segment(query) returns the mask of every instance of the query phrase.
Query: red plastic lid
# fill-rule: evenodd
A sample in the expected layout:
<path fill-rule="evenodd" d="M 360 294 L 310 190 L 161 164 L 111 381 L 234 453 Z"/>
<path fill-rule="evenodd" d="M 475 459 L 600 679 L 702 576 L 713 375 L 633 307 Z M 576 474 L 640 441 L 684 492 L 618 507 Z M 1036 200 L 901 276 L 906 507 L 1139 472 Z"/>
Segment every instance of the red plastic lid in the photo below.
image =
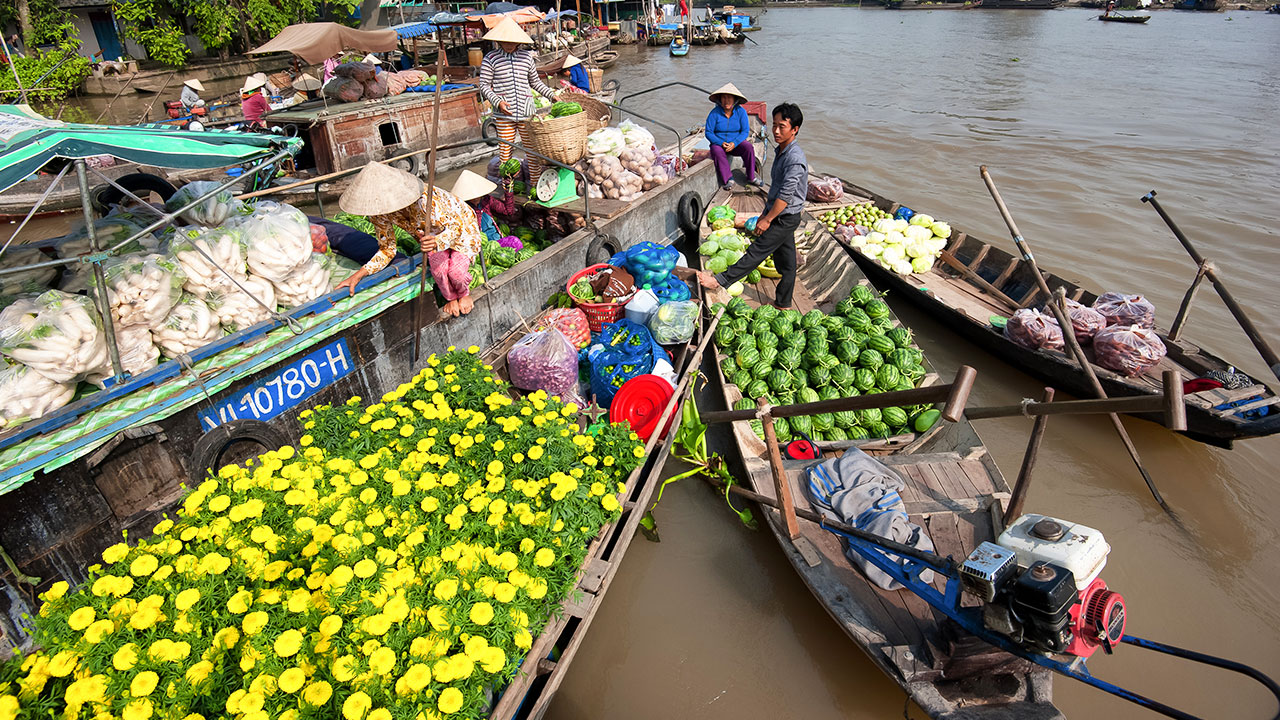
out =
<path fill-rule="evenodd" d="M 616 393 L 610 406 L 609 414 L 612 422 L 629 422 L 634 431 L 643 439 L 647 441 L 654 431 L 658 420 L 675 390 L 668 381 L 656 375 L 646 374 L 628 380 Z M 662 434 L 666 434 L 675 418 L 674 411 Z"/>

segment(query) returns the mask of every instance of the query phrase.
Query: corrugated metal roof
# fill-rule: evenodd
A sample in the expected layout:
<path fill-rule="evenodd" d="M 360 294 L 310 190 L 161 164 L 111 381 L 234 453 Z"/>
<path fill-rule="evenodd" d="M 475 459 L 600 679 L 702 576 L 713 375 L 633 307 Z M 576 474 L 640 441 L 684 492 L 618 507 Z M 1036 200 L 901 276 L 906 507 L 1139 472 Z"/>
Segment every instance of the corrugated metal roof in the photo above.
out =
<path fill-rule="evenodd" d="M 403 39 L 423 36 L 437 31 L 438 27 L 428 22 L 410 22 L 392 26 L 390 29 L 395 30 L 398 36 Z"/>

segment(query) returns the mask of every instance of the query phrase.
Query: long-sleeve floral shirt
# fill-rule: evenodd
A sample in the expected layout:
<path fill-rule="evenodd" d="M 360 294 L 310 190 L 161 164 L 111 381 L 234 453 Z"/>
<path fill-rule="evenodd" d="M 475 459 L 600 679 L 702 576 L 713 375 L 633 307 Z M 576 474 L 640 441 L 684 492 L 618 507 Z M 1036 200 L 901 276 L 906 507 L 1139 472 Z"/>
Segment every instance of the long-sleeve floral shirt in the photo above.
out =
<path fill-rule="evenodd" d="M 472 259 L 479 253 L 483 237 L 474 212 L 466 203 L 441 188 L 435 188 L 431 212 L 438 250 L 454 249 Z M 396 254 L 396 227 L 400 227 L 416 238 L 418 230 L 427 231 L 425 200 L 425 191 L 422 198 L 405 209 L 389 214 L 372 216 L 368 219 L 375 225 L 379 249 L 363 268 L 367 273 L 372 274 L 384 269 Z"/>

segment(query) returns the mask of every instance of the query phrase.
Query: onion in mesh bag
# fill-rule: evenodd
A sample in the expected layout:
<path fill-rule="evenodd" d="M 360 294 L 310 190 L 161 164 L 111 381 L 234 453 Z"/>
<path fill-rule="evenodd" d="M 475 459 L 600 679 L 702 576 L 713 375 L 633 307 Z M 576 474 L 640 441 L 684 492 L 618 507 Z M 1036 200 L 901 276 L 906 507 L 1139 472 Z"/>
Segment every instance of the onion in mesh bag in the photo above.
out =
<path fill-rule="evenodd" d="M 1128 326 L 1113 325 L 1099 331 L 1094 337 L 1093 345 L 1096 361 L 1100 366 L 1128 376 L 1135 376 L 1156 365 L 1167 353 L 1166 347 L 1154 330 L 1136 325 Z"/>
<path fill-rule="evenodd" d="M 252 275 L 240 281 L 248 293 L 233 285 L 222 291 L 211 293 L 206 301 L 214 315 L 216 322 L 229 332 L 237 332 L 270 318 L 277 305 L 275 289 L 270 282 L 262 278 Z"/>
<path fill-rule="evenodd" d="M 190 223 L 212 227 L 219 225 L 232 215 L 240 212 L 243 203 L 235 197 L 232 189 L 224 188 L 193 206 L 181 212 L 181 216 Z M 165 209 L 172 213 L 199 197 L 216 189 L 221 183 L 210 181 L 195 181 L 181 188 L 165 202 Z"/>
<path fill-rule="evenodd" d="M 37 419 L 52 411 L 65 405 L 73 398 L 76 387 L 76 382 L 56 382 L 21 364 L 15 364 L 0 368 L 0 427 L 16 424 L 24 421 Z"/>
<path fill-rule="evenodd" d="M 307 303 L 328 293 L 330 289 L 330 265 L 326 257 L 313 254 L 304 264 L 288 277 L 281 281 L 271 280 L 275 289 L 277 303 L 284 308 L 293 308 Z"/>
<path fill-rule="evenodd" d="M 1092 341 L 1096 333 L 1107 326 L 1107 319 L 1100 312 L 1073 300 L 1066 298 L 1067 314 L 1071 321 L 1074 334 L 1081 344 L 1087 344 Z"/>
<path fill-rule="evenodd" d="M 173 260 L 158 254 L 121 256 L 104 263 L 104 277 L 107 285 L 108 299 L 114 323 L 122 325 L 144 325 L 153 329 L 160 324 L 180 298 L 186 275 L 181 266 Z"/>
<path fill-rule="evenodd" d="M 527 390 L 543 390 L 552 395 L 559 395 L 573 391 L 577 387 L 578 375 L 578 350 L 568 338 L 558 329 L 551 328 L 527 334 L 512 347 L 507 356 L 510 380 L 516 387 Z"/>
<path fill-rule="evenodd" d="M 1004 332 L 1005 336 L 1020 346 L 1032 349 L 1048 349 L 1061 350 L 1064 346 L 1062 331 L 1053 317 L 1032 309 L 1019 309 L 1008 319 Z"/>
<path fill-rule="evenodd" d="M 283 282 L 311 258 L 312 252 L 310 223 L 304 213 L 289 205 L 261 203 L 251 214 L 236 223 L 244 233 L 248 248 L 246 255 L 247 265 L 250 272 L 274 282 Z"/>
<path fill-rule="evenodd" d="M 105 338 L 99 326 L 92 300 L 88 297 L 68 294 L 57 290 L 51 290 L 33 298 L 22 298 L 0 311 L 0 352 L 14 360 L 25 364 L 56 383 L 77 382 L 89 375 L 109 368 L 109 359 Z"/>
<path fill-rule="evenodd" d="M 1136 325 L 1146 328 L 1154 327 L 1155 307 L 1141 295 L 1131 295 L 1115 292 L 1106 292 L 1097 298 L 1092 306 L 1106 318 L 1108 325 L 1116 325 L 1127 326 Z"/>
<path fill-rule="evenodd" d="M 166 357 L 171 358 L 200 348 L 220 338 L 222 334 L 221 329 L 208 305 L 203 300 L 185 292 L 158 328 L 152 328 L 152 338 Z"/>
<path fill-rule="evenodd" d="M 228 274 L 237 280 L 243 280 L 247 274 L 243 234 L 236 226 L 213 228 L 192 228 L 179 231 L 170 246 L 170 250 L 188 276 L 183 289 L 205 300 L 210 293 L 224 291 L 235 286 Z"/>

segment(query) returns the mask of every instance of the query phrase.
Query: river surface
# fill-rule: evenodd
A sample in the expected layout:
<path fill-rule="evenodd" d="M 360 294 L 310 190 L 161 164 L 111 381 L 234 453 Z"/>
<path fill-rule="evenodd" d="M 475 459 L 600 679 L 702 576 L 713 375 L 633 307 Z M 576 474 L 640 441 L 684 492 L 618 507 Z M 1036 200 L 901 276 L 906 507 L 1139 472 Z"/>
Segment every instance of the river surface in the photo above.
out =
<path fill-rule="evenodd" d="M 800 139 L 814 170 L 837 174 L 1008 247 L 1008 234 L 977 172 L 985 162 L 1041 264 L 1094 287 L 1146 293 L 1167 325 L 1196 269 L 1155 213 L 1137 199 L 1151 188 L 1222 275 L 1263 332 L 1280 343 L 1280 309 L 1273 275 L 1280 266 L 1280 139 L 1280 18 L 1249 12 L 1214 14 L 1157 12 L 1145 27 L 1098 23 L 1093 10 L 890 13 L 880 9 L 770 9 L 751 44 L 694 49 L 684 58 L 671 58 L 665 48 L 628 48 L 609 75 L 622 81 L 621 95 L 677 79 L 710 90 L 732 81 L 753 100 L 798 102 L 806 116 Z M 747 532 L 709 489 L 685 480 L 668 488 L 658 512 L 662 543 L 634 542 L 548 715 L 556 720 L 686 718 L 889 718 L 903 716 L 904 694 L 872 665 L 814 601 L 767 531 Z M 1174 523 L 1156 506 L 1105 418 L 1054 418 L 1049 424 L 1027 508 L 1099 528 L 1113 547 L 1104 578 L 1127 598 L 1130 633 L 1241 660 L 1280 677 L 1280 563 L 1277 559 L 1280 439 L 1250 440 L 1229 451 L 1206 447 L 1142 421 L 1125 421 L 1153 477 L 1181 520 Z M 1277 712 L 1266 692 L 1229 674 L 1170 661 L 1127 646 L 1089 663 L 1094 673 L 1208 718 L 1263 718 Z M 945 377 L 963 362 L 979 369 L 974 404 L 1008 403 L 1040 395 L 1041 385 L 900 302 L 893 306 Z M 1186 336 L 1232 359 L 1258 378 L 1267 370 L 1211 289 L 1203 290 Z M 1144 718 L 1155 714 L 1062 678 L 1054 693 L 1068 717 Z M 636 109 L 681 129 L 701 122 L 710 106 L 698 92 L 677 88 L 632 100 Z M 979 421 L 977 427 L 1008 478 L 1015 477 L 1031 424 L 1020 419 Z"/>

